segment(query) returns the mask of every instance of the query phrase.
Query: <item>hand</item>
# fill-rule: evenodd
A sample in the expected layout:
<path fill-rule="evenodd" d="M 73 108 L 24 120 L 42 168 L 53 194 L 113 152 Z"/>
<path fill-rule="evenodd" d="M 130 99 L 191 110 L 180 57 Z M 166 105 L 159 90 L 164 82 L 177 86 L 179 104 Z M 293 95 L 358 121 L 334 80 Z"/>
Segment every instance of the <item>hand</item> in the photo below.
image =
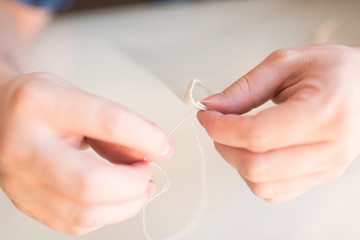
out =
<path fill-rule="evenodd" d="M 119 105 L 76 88 L 57 76 L 45 73 L 32 73 L 15 78 L 1 89 L 0 96 L 0 186 L 18 209 L 38 221 L 58 231 L 73 235 L 81 235 L 100 227 L 132 217 L 141 210 L 145 202 L 154 195 L 155 185 L 150 179 L 152 170 L 147 163 L 142 161 L 146 155 L 153 160 L 166 161 L 172 156 L 174 149 L 173 143 L 167 134 L 151 123 L 134 113 Z M 114 164 L 109 164 L 81 151 L 89 143 L 98 153 Z"/>
<path fill-rule="evenodd" d="M 221 93 L 209 97 L 201 102 L 215 111 L 200 111 L 197 118 L 213 139 L 217 150 L 228 163 L 235 167 L 241 176 L 255 195 L 271 203 L 283 201 L 294 198 L 311 188 L 339 177 L 359 152 L 360 136 L 360 54 L 359 49 L 335 45 L 319 45 L 278 50 L 273 53 L 260 64 Z M 252 115 L 240 115 L 263 104 L 270 99 L 278 105 Z"/>

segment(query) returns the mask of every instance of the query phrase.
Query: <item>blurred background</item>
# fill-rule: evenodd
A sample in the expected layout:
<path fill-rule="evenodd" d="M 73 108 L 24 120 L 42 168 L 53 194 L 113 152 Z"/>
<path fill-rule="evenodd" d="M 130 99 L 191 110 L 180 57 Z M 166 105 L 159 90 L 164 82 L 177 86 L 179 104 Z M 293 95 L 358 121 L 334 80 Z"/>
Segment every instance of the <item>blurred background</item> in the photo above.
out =
<path fill-rule="evenodd" d="M 199 78 L 214 92 L 220 91 L 251 69 L 273 51 L 279 48 L 320 43 L 338 43 L 353 46 L 360 46 L 360 33 L 358 26 L 360 22 L 360 0 L 302 0 L 184 1 L 83 1 L 74 4 L 73 8 L 60 13 L 32 45 L 28 60 L 27 71 L 48 71 L 60 75 L 79 87 L 123 104 L 155 122 L 168 131 L 190 110 L 182 101 L 187 84 L 194 78 Z M 341 178 L 313 189 L 296 199 L 283 203 L 271 205 L 253 196 L 234 169 L 227 165 L 213 148 L 212 142 L 200 127 L 196 124 L 205 153 L 208 192 L 206 209 L 200 222 L 190 233 L 182 238 L 190 240 L 207 239 L 278 239 L 359 239 L 360 205 L 360 162 L 356 159 Z M 148 207 L 146 219 L 150 234 L 155 238 L 166 237 L 187 225 L 203 205 L 202 199 L 201 172 L 202 164 L 190 118 L 172 136 L 178 150 L 172 160 L 161 165 L 171 178 L 172 184 L 170 191 L 152 202 Z M 0 238 L 6 240 L 32 239 L 37 240 L 67 240 L 75 238 L 52 231 L 19 212 L 1 191 L 0 196 Z M 144 239 L 140 214 L 134 218 L 99 230 L 76 239 L 92 240 L 99 239 Z M 154 177 L 159 189 L 166 182 L 160 173 L 155 171 Z"/>

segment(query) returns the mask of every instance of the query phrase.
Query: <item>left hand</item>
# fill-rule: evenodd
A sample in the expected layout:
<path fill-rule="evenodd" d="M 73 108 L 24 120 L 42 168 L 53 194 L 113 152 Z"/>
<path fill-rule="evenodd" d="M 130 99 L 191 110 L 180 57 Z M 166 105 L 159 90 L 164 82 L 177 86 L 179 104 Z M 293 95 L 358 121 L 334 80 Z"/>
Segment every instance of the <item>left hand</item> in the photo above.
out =
<path fill-rule="evenodd" d="M 148 163 L 143 161 L 145 156 L 154 161 L 167 161 L 173 155 L 174 146 L 168 134 L 154 124 L 128 109 L 116 103 L 74 87 L 65 80 L 51 73 L 29 73 L 14 78 L 4 84 L 0 91 L 0 187 L 18 209 L 39 222 L 55 230 L 66 234 L 78 236 L 95 230 L 101 227 L 128 219 L 140 212 L 146 202 L 154 196 L 156 190 L 155 185 L 151 180 L 151 169 Z M 110 164 L 82 151 L 89 144 L 97 153 L 113 164 Z"/>
<path fill-rule="evenodd" d="M 235 167 L 254 194 L 272 203 L 291 199 L 301 194 L 311 188 L 334 179 L 341 175 L 358 153 L 360 140 L 360 49 L 336 45 L 320 45 L 314 46 L 277 50 L 250 72 L 219 94 L 214 95 L 201 102 L 215 111 L 200 111 L 197 117 L 215 143 L 215 147 L 225 160 Z M 270 99 L 278 105 L 260 112 L 255 115 L 241 115 L 261 105 Z"/>

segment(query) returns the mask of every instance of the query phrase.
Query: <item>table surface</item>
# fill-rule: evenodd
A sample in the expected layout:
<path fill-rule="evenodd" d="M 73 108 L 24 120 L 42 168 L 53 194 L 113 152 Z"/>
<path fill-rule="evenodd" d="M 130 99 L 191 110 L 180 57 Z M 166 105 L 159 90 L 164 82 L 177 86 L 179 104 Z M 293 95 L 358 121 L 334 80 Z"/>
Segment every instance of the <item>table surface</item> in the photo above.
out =
<path fill-rule="evenodd" d="M 55 19 L 51 26 L 34 42 L 29 59 L 28 71 L 49 71 L 64 77 L 77 86 L 120 103 L 150 119 L 166 130 L 170 130 L 190 109 L 181 100 L 187 83 L 194 78 L 201 78 L 213 92 L 221 90 L 253 67 L 275 49 L 292 46 L 311 44 L 320 40 L 316 37 L 326 24 L 336 21 L 339 27 L 328 33 L 322 41 L 355 45 L 360 44 L 360 33 L 356 25 L 360 18 L 358 12 L 360 1 L 255 1 L 220 1 L 173 5 L 167 4 L 142 5 L 65 15 Z M 294 200 L 274 205 L 269 204 L 253 195 L 235 171 L 215 151 L 211 141 L 202 129 L 196 124 L 205 153 L 208 193 L 206 210 L 200 223 L 184 239 L 330 239 L 358 239 L 360 235 L 358 224 L 360 220 L 360 180 L 359 161 L 355 161 L 340 179 L 315 188 Z M 172 136 L 178 149 L 172 160 L 161 165 L 171 178 L 172 184 L 170 191 L 148 205 L 147 220 L 150 233 L 155 239 L 168 236 L 187 225 L 198 212 L 202 195 L 201 176 L 201 160 L 190 118 Z M 4 194 L 0 191 L 0 238 L 6 240 L 32 239 L 43 240 L 54 239 L 64 240 L 73 238 L 50 230 L 16 210 Z M 140 213 L 135 218 L 106 227 L 76 239 L 145 239 L 142 228 L 142 217 Z M 156 170 L 154 174 L 160 188 L 165 181 Z"/>

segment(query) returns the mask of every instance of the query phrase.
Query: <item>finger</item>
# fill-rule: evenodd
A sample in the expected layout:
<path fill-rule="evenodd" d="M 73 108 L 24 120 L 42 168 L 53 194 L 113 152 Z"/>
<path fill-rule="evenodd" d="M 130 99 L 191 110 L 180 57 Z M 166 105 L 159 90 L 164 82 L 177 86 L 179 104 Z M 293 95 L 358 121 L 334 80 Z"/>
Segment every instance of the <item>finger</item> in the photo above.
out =
<path fill-rule="evenodd" d="M 224 113 L 245 113 L 269 100 L 285 87 L 282 83 L 291 78 L 306 64 L 306 53 L 305 48 L 300 49 L 298 48 L 289 48 L 287 49 L 281 49 L 268 56 L 265 60 L 244 76 L 230 86 L 221 93 L 209 97 L 201 101 L 205 105 L 211 109 Z"/>
<path fill-rule="evenodd" d="M 339 171 L 328 171 L 326 172 L 319 172 L 306 175 L 285 180 L 277 181 L 270 182 L 256 183 L 246 180 L 246 178 L 243 178 L 246 183 L 252 192 L 258 197 L 265 199 L 272 199 L 299 193 L 304 192 L 314 187 L 325 183 L 335 179 L 339 176 Z"/>
<path fill-rule="evenodd" d="M 104 226 L 90 227 L 85 227 L 72 225 L 58 218 L 50 212 L 41 207 L 37 206 L 29 206 L 22 204 L 18 204 L 20 205 L 15 205 L 17 209 L 38 222 L 56 231 L 61 232 L 68 235 L 79 236 L 81 236 L 88 233 L 92 231 L 94 231 Z"/>
<path fill-rule="evenodd" d="M 68 89 L 66 88 L 57 88 L 51 91 L 51 96 L 47 97 L 58 107 L 48 110 L 48 118 L 55 116 L 54 123 L 56 127 L 68 131 L 96 139 L 124 146 L 152 159 L 163 161 L 170 159 L 174 151 L 174 146 L 170 137 L 162 130 L 154 124 L 143 118 L 137 114 L 115 103 L 75 88 Z M 58 99 L 62 99 L 59 105 Z"/>
<path fill-rule="evenodd" d="M 316 172 L 331 171 L 335 169 L 343 169 L 351 162 L 342 157 L 342 152 L 335 146 L 329 143 L 321 143 L 291 147 L 262 153 L 254 153 L 244 149 L 229 147 L 221 144 L 215 143 L 215 147 L 222 157 L 231 165 L 238 170 L 238 172 L 248 180 L 254 182 L 269 182 L 288 179 L 294 177 L 298 177 Z"/>
<path fill-rule="evenodd" d="M 63 145 L 61 143 L 48 141 L 42 144 L 43 148 L 39 152 L 35 154 L 33 162 L 28 166 L 27 170 L 62 193 L 73 199 L 77 199 L 80 201 L 90 203 L 118 203 L 122 201 L 126 202 L 137 198 L 145 193 L 151 176 L 151 167 L 145 162 L 140 162 L 129 165 L 115 164 L 110 164 L 99 160 L 81 151 L 76 150 Z"/>
<path fill-rule="evenodd" d="M 103 226 L 100 226 L 91 228 L 87 227 L 83 227 L 72 225 L 68 222 L 67 222 L 55 215 L 50 211 L 46 209 L 42 206 L 38 204 L 31 204 L 20 202 L 12 202 L 17 209 L 31 218 L 44 225 L 56 231 L 64 233 L 69 235 L 80 236 L 97 229 Z"/>
<path fill-rule="evenodd" d="M 86 233 L 89 232 L 85 230 L 81 230 L 81 234 L 79 228 L 76 233 L 67 227 L 65 227 L 65 225 L 63 221 L 58 219 L 52 214 L 40 206 L 35 206 L 24 204 L 20 202 L 19 204 L 15 203 L 14 204 L 15 207 L 20 211 L 31 218 L 44 225 L 56 231 L 71 235 L 75 235 L 78 236 Z"/>
<path fill-rule="evenodd" d="M 135 151 L 134 150 L 124 146 L 106 142 L 88 138 L 87 142 L 95 152 L 97 152 L 100 156 L 109 161 L 116 164 L 121 163 L 127 164 L 132 163 L 139 161 L 143 161 L 145 157 L 141 154 Z"/>
<path fill-rule="evenodd" d="M 24 213 L 35 220 L 57 231 L 76 236 L 80 236 L 100 228 L 107 225 L 117 223 L 133 217 L 140 212 L 145 202 L 145 198 L 139 198 L 139 199 L 126 203 L 118 205 L 105 205 L 89 207 L 83 206 L 73 209 L 70 215 L 64 220 L 58 216 L 40 206 L 32 206 L 18 205 L 17 208 Z"/>
<path fill-rule="evenodd" d="M 332 127 L 331 130 L 323 131 L 330 123 L 325 124 L 327 116 L 326 112 L 319 115 L 317 107 L 310 106 L 297 101 L 290 101 L 283 104 L 262 111 L 252 116 L 243 116 L 231 114 L 224 114 L 214 111 L 200 111 L 198 114 L 199 121 L 214 141 L 230 146 L 248 149 L 255 152 L 264 152 L 273 149 L 277 149 L 297 145 L 306 144 L 310 142 L 316 142 L 325 141 L 336 133 L 336 127 Z"/>
<path fill-rule="evenodd" d="M 138 198 L 128 202 L 117 204 L 105 204 L 101 205 L 89 206 L 84 205 L 72 210 L 71 220 L 67 220 L 73 225 L 82 227 L 93 228 L 98 228 L 96 227 L 117 223 L 135 216 L 137 214 L 141 211 L 145 203 L 154 196 L 155 192 L 155 183 L 150 183 L 148 190 L 144 195 Z"/>
<path fill-rule="evenodd" d="M 59 193 L 54 189 L 46 184 L 25 174 L 20 174 L 15 178 L 13 182 L 10 196 L 15 205 L 22 211 L 36 220 L 58 231 L 77 235 L 82 232 L 85 233 L 106 225 L 116 223 L 132 217 L 140 211 L 146 202 L 154 196 L 155 192 L 155 184 L 150 182 L 146 191 L 143 196 L 128 202 L 122 202 L 114 204 L 90 204 L 82 203 L 76 200 L 67 197 Z M 24 194 L 25 191 L 29 194 Z"/>
<path fill-rule="evenodd" d="M 118 202 L 112 202 L 109 204 L 89 204 L 87 200 L 83 202 L 76 198 L 70 198 L 57 190 L 51 185 L 49 185 L 38 179 L 28 174 L 20 172 L 17 172 L 15 176 L 13 173 L 10 181 L 6 181 L 6 185 L 5 189 L 9 199 L 20 204 L 30 206 L 38 206 L 51 213 L 58 218 L 68 222 L 70 217 L 74 215 L 74 211 L 77 213 L 83 209 L 91 209 L 102 206 L 130 206 L 134 203 L 141 201 L 143 204 L 155 194 L 156 190 L 155 184 L 151 181 L 148 183 L 146 191 L 136 199 L 126 202 L 122 200 Z M 127 213 L 122 215 L 117 215 L 117 219 L 121 219 L 121 216 L 126 217 Z M 107 225 L 107 222 L 103 223 Z"/>

